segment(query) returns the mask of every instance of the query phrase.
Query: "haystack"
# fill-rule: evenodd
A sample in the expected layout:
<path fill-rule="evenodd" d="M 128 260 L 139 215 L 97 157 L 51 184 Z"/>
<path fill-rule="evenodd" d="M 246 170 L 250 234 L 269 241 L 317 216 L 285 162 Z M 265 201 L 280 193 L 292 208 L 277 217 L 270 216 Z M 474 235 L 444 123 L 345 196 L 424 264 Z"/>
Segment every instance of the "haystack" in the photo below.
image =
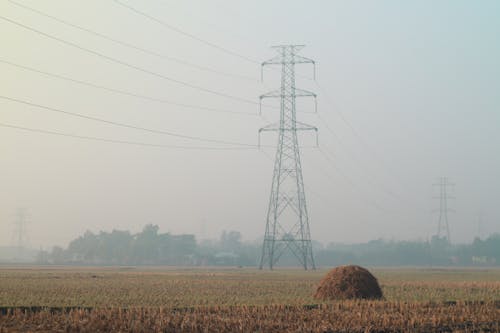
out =
<path fill-rule="evenodd" d="M 317 299 L 325 300 L 362 299 L 378 299 L 382 298 L 382 292 L 376 278 L 366 269 L 362 267 L 353 265 L 341 266 L 335 268 L 328 272 L 326 276 L 321 281 L 314 296 Z"/>

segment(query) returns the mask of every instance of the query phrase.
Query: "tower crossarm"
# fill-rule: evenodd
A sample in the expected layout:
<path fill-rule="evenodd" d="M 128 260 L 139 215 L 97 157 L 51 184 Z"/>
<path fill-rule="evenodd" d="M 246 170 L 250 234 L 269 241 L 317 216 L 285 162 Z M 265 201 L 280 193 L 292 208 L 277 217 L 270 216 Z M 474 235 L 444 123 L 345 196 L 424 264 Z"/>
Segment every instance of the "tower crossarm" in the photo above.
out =
<path fill-rule="evenodd" d="M 293 60 L 289 61 L 285 61 L 280 57 L 282 56 L 277 56 L 266 61 L 261 64 L 262 67 L 270 65 L 294 64 L 303 64 L 310 63 L 314 65 L 315 65 L 315 61 L 311 59 L 301 56 L 299 56 L 295 54 Z"/>
<path fill-rule="evenodd" d="M 316 146 L 320 145 L 319 144 L 318 128 L 314 126 L 313 126 L 303 123 L 297 121 L 295 127 L 291 128 L 286 128 L 280 127 L 278 123 L 273 123 L 263 127 L 258 130 L 258 147 L 262 146 L 261 145 L 261 133 L 264 132 L 288 131 L 314 131 L 316 135 Z"/>
<path fill-rule="evenodd" d="M 278 98 L 282 96 L 281 91 L 279 90 L 275 90 L 261 95 L 259 97 L 260 100 L 267 98 Z"/>
<path fill-rule="evenodd" d="M 263 80 L 263 70 L 265 66 L 274 65 L 279 65 L 283 66 L 288 65 L 303 64 L 307 64 L 309 63 L 313 65 L 313 78 L 316 79 L 316 63 L 314 60 L 301 56 L 297 54 L 305 45 L 279 45 L 271 47 L 277 50 L 278 55 L 268 60 L 261 63 L 261 80 Z M 288 49 L 289 57 L 285 56 L 285 53 Z"/>
<path fill-rule="evenodd" d="M 282 59 L 281 55 L 278 55 L 268 60 L 261 63 L 261 67 L 267 66 L 270 65 L 281 65 L 282 63 Z"/>
<path fill-rule="evenodd" d="M 276 90 L 263 94 L 259 96 L 259 114 L 262 114 L 262 100 L 268 98 L 284 98 L 305 97 L 312 97 L 314 98 L 315 106 L 315 112 L 317 112 L 317 95 L 314 93 L 303 89 L 295 88 L 292 94 L 283 94 L 280 90 Z"/>
<path fill-rule="evenodd" d="M 298 97 L 312 97 L 316 98 L 318 96 L 314 93 L 306 90 L 296 88 L 295 91 L 295 96 Z"/>
<path fill-rule="evenodd" d="M 306 90 L 295 88 L 293 94 L 283 94 L 282 95 L 281 90 L 276 90 L 260 95 L 259 98 L 261 100 L 267 98 L 271 98 L 292 97 L 312 97 L 316 98 L 318 96 L 314 93 Z"/>
<path fill-rule="evenodd" d="M 298 130 L 302 130 L 302 131 L 306 130 L 311 130 L 317 132 L 318 130 L 318 128 L 314 126 L 310 125 L 297 121 L 296 120 L 296 125 L 295 129 Z"/>

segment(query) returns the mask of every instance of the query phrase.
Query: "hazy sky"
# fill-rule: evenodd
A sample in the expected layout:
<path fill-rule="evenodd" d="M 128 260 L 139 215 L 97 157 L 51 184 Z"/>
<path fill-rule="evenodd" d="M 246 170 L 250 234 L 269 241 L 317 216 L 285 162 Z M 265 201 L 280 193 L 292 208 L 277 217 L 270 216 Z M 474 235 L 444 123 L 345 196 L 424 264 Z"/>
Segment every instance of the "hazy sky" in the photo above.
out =
<path fill-rule="evenodd" d="M 307 44 L 301 54 L 317 61 L 317 84 L 310 80 L 311 67 L 298 68 L 297 86 L 318 92 L 319 115 L 310 114 L 312 103 L 300 102 L 299 120 L 319 127 L 320 150 L 311 147 L 315 139 L 309 134 L 302 134 L 302 159 L 312 238 L 322 241 L 355 242 L 378 238 L 426 239 L 437 231 L 437 216 L 430 213 L 439 205 L 431 184 L 444 175 L 456 184 L 450 204 L 456 211 L 449 216 L 452 241 L 469 241 L 478 233 L 478 215 L 483 214 L 482 235 L 500 231 L 500 42 L 500 1 L 282 1 L 272 0 L 236 1 L 126 0 L 122 1 L 196 38 L 188 37 L 109 0 L 15 1 L 70 23 L 150 51 L 150 55 L 61 23 L 9 2 L 0 0 L 0 123 L 84 136 L 167 145 L 225 147 L 229 145 L 194 141 L 113 126 L 13 102 L 5 97 L 136 126 L 206 138 L 256 144 L 258 129 L 277 119 L 277 109 L 265 108 L 260 118 L 257 105 L 204 92 L 114 62 L 23 28 L 7 19 L 163 76 L 250 101 L 258 101 L 258 95 L 279 86 L 278 71 L 268 70 L 262 85 L 258 63 L 274 56 L 271 44 Z M 147 223 L 159 224 L 161 232 L 194 233 L 199 237 L 218 237 L 222 230 L 240 230 L 249 241 L 263 236 L 272 172 L 273 148 L 228 151 L 162 148 L 98 142 L 0 127 L 0 245 L 11 244 L 16 210 L 24 206 L 29 212 L 28 234 L 32 247 L 64 245 L 88 229 L 93 231 L 119 229 L 138 231 Z M 12 63 L 102 86 L 169 101 L 218 109 L 228 112 L 190 108 L 133 97 L 62 80 L 16 67 Z M 220 73 L 183 65 L 166 58 L 176 58 Z M 235 56 L 195 39 L 211 42 L 252 61 Z M 266 133 L 262 143 L 274 146 L 277 137 Z"/>

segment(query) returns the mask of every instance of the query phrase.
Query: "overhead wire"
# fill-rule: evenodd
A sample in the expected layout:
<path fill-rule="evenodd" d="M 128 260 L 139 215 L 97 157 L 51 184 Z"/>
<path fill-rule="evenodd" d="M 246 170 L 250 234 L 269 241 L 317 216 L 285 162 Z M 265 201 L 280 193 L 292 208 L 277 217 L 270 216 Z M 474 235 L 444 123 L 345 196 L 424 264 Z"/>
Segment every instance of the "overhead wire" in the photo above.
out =
<path fill-rule="evenodd" d="M 337 113 L 342 121 L 348 126 L 350 130 L 357 139 L 363 146 L 365 150 L 369 151 L 373 157 L 377 159 L 376 155 L 366 142 L 358 133 L 355 129 L 351 122 L 350 123 L 341 111 L 334 107 L 333 103 L 328 93 L 324 87 L 316 80 L 314 80 L 317 87 L 322 91 L 326 101 L 329 105 L 331 110 Z M 406 200 L 386 186 L 381 184 L 377 185 L 370 177 L 366 177 L 372 185 L 376 186 L 381 188 L 383 192 L 392 197 L 399 200 L 406 202 Z M 322 116 L 320 112 L 315 113 L 321 121 L 322 121 L 326 128 L 339 143 L 341 145 L 343 145 L 343 141 L 340 138 L 331 127 L 326 119 Z M 364 165 L 354 154 L 350 153 L 350 157 L 357 165 L 362 166 Z"/>
<path fill-rule="evenodd" d="M 319 146 L 318 150 L 324 158 L 338 174 L 342 176 L 351 186 L 351 189 L 353 193 L 357 191 L 360 195 L 362 193 L 361 189 L 357 186 L 355 182 L 337 167 L 337 166 L 327 153 L 326 153 Z M 384 213 L 393 217 L 399 212 L 391 209 L 387 209 L 383 207 L 376 201 L 366 196 L 362 196 L 362 198 L 365 202 L 369 204 L 383 213 Z M 402 220 L 411 225 L 413 222 L 408 219 L 406 215 L 402 216 L 397 216 L 397 219 L 401 221 Z M 328 176 L 328 174 L 324 172 L 325 176 Z"/>
<path fill-rule="evenodd" d="M 346 180 L 351 187 L 351 189 L 355 189 L 356 191 L 357 189 L 360 194 L 362 192 L 358 187 L 356 184 L 346 173 L 342 172 L 334 162 L 324 151 L 320 146 L 317 150 L 322 154 L 320 154 L 340 176 Z M 377 203 L 377 202 L 364 196 L 362 196 L 363 200 L 377 209 L 383 212 L 387 213 L 388 211 Z M 323 173 L 329 177 L 328 173 L 325 172 Z"/>
<path fill-rule="evenodd" d="M 140 142 L 135 141 L 121 140 L 111 139 L 99 137 L 78 135 L 67 133 L 47 130 L 14 125 L 0 122 L 0 127 L 9 128 L 20 130 L 27 132 L 31 132 L 59 136 L 67 137 L 86 140 L 104 142 L 117 144 L 121 144 L 152 147 L 163 148 L 186 150 L 222 150 L 226 151 L 237 150 L 249 150 L 254 148 L 246 147 L 216 147 L 194 146 L 171 145 Z"/>
<path fill-rule="evenodd" d="M 376 153 L 357 131 L 352 124 L 338 108 L 334 107 L 334 104 L 325 88 L 321 85 L 316 80 L 315 83 L 319 89 L 323 92 L 323 95 L 329 105 L 331 110 L 337 113 L 342 122 L 346 125 L 368 153 L 378 161 L 379 165 L 382 165 L 381 159 L 378 153 Z M 325 123 L 326 125 L 326 120 L 322 119 Z M 385 165 L 382 167 L 387 168 Z"/>
<path fill-rule="evenodd" d="M 122 2 L 117 0 L 112 0 L 116 3 L 136 13 L 154 21 L 169 29 L 177 32 L 181 34 L 227 53 L 252 62 L 252 63 L 261 63 L 235 52 L 186 32 L 152 16 Z M 85 31 L 119 44 L 158 56 L 158 54 L 112 38 L 108 36 L 101 34 L 86 28 L 81 27 L 34 9 L 9 0 L 12 3 L 25 8 L 31 10 L 55 20 L 59 22 Z M 20 25 L 25 28 L 42 34 L 47 37 L 51 38 L 78 48 L 83 49 L 78 45 L 55 37 L 13 21 L 4 17 L 0 17 L 12 23 Z M 154 75 L 158 74 L 104 55 L 88 49 L 82 48 L 86 51 L 100 56 L 104 56 L 105 58 L 133 68 L 138 70 L 145 71 Z M 358 139 L 366 146 L 365 142 L 357 133 L 353 127 L 341 113 L 339 113 L 342 119 L 348 126 Z M 219 95 L 221 93 L 210 90 L 205 90 L 205 88 L 191 85 L 180 81 L 175 80 L 173 81 L 190 87 Z M 340 142 L 340 140 L 328 125 L 326 121 L 321 117 L 326 126 L 331 131 Z M 317 86 L 324 92 L 323 87 L 315 80 Z M 222 96 L 227 97 L 233 98 L 235 97 L 223 93 Z M 144 98 L 144 96 L 138 96 L 134 94 L 125 93 L 129 95 Z M 124 93 L 123 91 L 111 90 L 120 93 Z M 138 129 L 136 126 L 126 126 Z M 168 80 L 172 80 L 172 78 L 165 77 Z M 72 82 L 83 83 L 76 80 Z M 242 99 L 236 96 L 236 99 L 240 100 Z M 244 99 L 242 100 L 246 102 L 251 102 Z M 101 85 L 97 87 L 102 89 Z M 255 101 L 251 104 L 257 104 Z M 162 132 L 160 131 L 152 130 L 156 132 Z M 390 194 L 394 196 L 391 191 Z"/>
<path fill-rule="evenodd" d="M 141 72 L 160 78 L 173 83 L 218 96 L 248 104 L 259 105 L 259 102 L 236 96 L 222 92 L 196 85 L 170 77 L 129 63 L 112 57 L 66 40 L 41 31 L 1 15 L 0 14 L 0 19 L 28 30 L 48 38 L 70 46 L 80 50 L 107 60 L 112 62 L 135 70 Z"/>
<path fill-rule="evenodd" d="M 338 114 L 340 118 L 349 128 L 354 135 L 365 147 L 365 148 L 369 148 L 366 142 L 358 133 L 353 126 L 346 118 L 342 112 L 336 108 L 333 107 L 333 103 L 328 94 L 326 90 L 320 85 L 318 81 L 315 81 L 316 86 L 322 91 L 327 101 L 330 105 L 332 109 L 333 110 Z M 373 154 L 373 151 L 370 152 Z"/>
<path fill-rule="evenodd" d="M 172 25 L 167 23 L 166 22 L 144 12 L 119 0 L 112 0 L 117 4 L 135 13 L 159 24 L 164 27 L 168 29 L 176 32 L 187 37 L 202 43 L 208 46 L 228 54 L 244 60 L 251 63 L 256 64 L 261 64 L 261 62 L 250 58 L 244 55 L 228 49 L 212 42 L 206 40 Z"/>
<path fill-rule="evenodd" d="M 185 86 L 221 96 L 246 102 L 257 103 L 244 99 L 197 86 L 178 80 L 156 73 L 105 55 L 40 31 L 4 17 L 0 16 L 0 18 L 50 38 L 85 51 L 106 59 L 137 70 L 148 73 Z M 165 131 L 153 130 L 141 127 L 135 126 L 69 112 L 63 110 L 47 107 L 33 103 L 0 96 L 2 98 L 49 110 L 63 113 L 74 116 L 102 122 L 118 126 L 141 130 L 159 134 L 164 134 L 188 139 L 201 141 L 255 147 L 253 145 L 189 136 Z M 254 63 L 260 63 L 215 44 L 190 34 L 123 3 L 123 2 L 116 0 L 114 2 L 150 19 L 159 23 L 163 26 L 189 37 L 204 43 L 205 44 Z M 159 56 L 171 60 L 176 61 L 177 59 L 162 55 L 110 37 L 54 17 L 10 0 L 10 2 L 33 11 L 62 23 L 93 34 L 124 46 L 132 48 L 155 56 Z M 160 100 L 101 86 L 90 84 L 89 83 L 36 70 L 33 70 L 40 73 L 82 84 L 119 93 L 151 100 L 160 101 Z M 70 135 L 63 133 L 18 127 L 4 124 L 0 124 L 1 126 L 41 132 L 51 134 L 70 136 L 78 138 L 104 140 L 117 143 L 130 143 L 132 142 Z M 361 142 L 365 143 L 350 124 L 341 113 L 342 120 L 346 123 Z M 188 63 L 181 60 L 177 62 L 200 69 L 213 71 L 207 68 Z M 24 69 L 32 70 L 34 69 L 25 67 Z M 317 83 L 318 87 L 323 90 L 323 88 Z M 333 164 L 338 173 L 338 168 Z M 1 62 L 12 64 L 8 62 L 3 61 Z M 144 144 L 142 143 L 132 143 L 133 144 Z M 165 146 L 163 145 L 153 145 L 154 146 Z M 180 147 L 178 146 L 167 146 L 170 147 Z M 344 178 L 348 178 L 343 174 Z"/>
<path fill-rule="evenodd" d="M 258 148 L 258 145 L 222 140 L 206 138 L 181 134 L 169 131 L 152 129 L 118 122 L 101 118 L 90 116 L 84 114 L 67 111 L 35 103 L 28 101 L 1 95 L 0 98 L 6 100 L 30 106 L 45 110 L 59 113 L 74 117 L 95 121 L 115 126 L 133 129 L 151 133 L 164 135 L 197 141 L 231 145 Z"/>
<path fill-rule="evenodd" d="M 352 179 L 339 169 L 321 147 L 317 147 L 317 149 L 323 157 L 334 170 L 351 186 L 351 190 L 355 195 L 358 191 L 358 195 L 362 192 Z M 384 213 L 391 213 L 375 201 L 361 194 L 361 199 L 378 210 Z M 310 187 L 304 184 L 304 186 L 307 190 L 309 192 L 327 204 L 330 205 L 333 203 L 317 191 L 313 191 Z M 316 168 L 328 179 L 333 182 L 332 178 L 328 172 L 321 168 Z M 260 150 L 263 154 L 268 160 L 273 161 L 273 159 L 268 153 L 263 150 Z"/>
<path fill-rule="evenodd" d="M 213 112 L 235 114 L 235 115 L 258 116 L 258 113 L 234 111 L 191 104 L 177 102 L 169 100 L 148 96 L 123 90 L 105 86 L 57 74 L 49 72 L 32 67 L 30 67 L 9 61 L 0 58 L 0 62 L 21 69 L 44 75 L 69 82 L 70 82 L 114 93 L 159 103 L 173 105 L 185 108 L 203 110 Z"/>
<path fill-rule="evenodd" d="M 261 65 L 263 61 L 259 61 L 251 58 L 245 55 L 204 39 L 193 34 L 185 31 L 149 14 L 119 0 L 112 0 L 117 4 L 135 13 L 159 24 L 165 28 L 169 29 L 196 41 L 223 52 L 227 54 L 254 64 Z M 296 75 L 313 81 L 313 78 L 303 75 L 298 74 Z M 275 68 L 271 66 L 271 69 L 275 70 Z"/>
<path fill-rule="evenodd" d="M 155 21 L 172 29 L 172 26 L 160 20 L 142 12 L 131 6 L 126 5 L 122 2 L 118 0 L 113 1 L 137 13 Z M 342 114 L 340 114 L 342 119 L 350 128 L 353 133 L 357 136 L 359 140 L 362 140 L 353 127 Z M 334 135 L 339 142 L 342 142 L 338 136 L 330 127 L 322 116 L 318 114 L 318 117 L 320 117 L 327 127 L 330 132 Z M 385 193 L 391 196 L 399 199 L 399 196 L 390 190 L 384 187 L 382 187 Z M 191 34 L 182 31 L 181 33 L 202 42 L 207 42 L 206 40 L 201 39 Z M 323 88 L 319 84 L 316 80 L 314 80 L 317 86 L 326 94 Z M 240 55 L 232 51 L 231 50 L 230 54 Z M 175 30 L 179 32 L 177 28 L 173 30 Z M 228 49 L 222 48 L 226 51 Z M 363 141 L 362 141 L 365 145 L 367 144 Z M 213 43 L 208 42 L 210 45 Z M 305 78 L 311 79 L 306 76 Z"/>
<path fill-rule="evenodd" d="M 361 190 L 352 179 L 338 167 L 322 147 L 320 146 L 315 147 L 332 168 L 343 178 L 346 180 L 351 187 L 352 191 L 361 194 Z M 385 213 L 390 212 L 375 201 L 367 197 L 361 196 L 364 201 L 378 210 Z M 326 203 L 331 204 L 324 196 L 317 192 L 312 190 L 308 185 L 306 190 L 319 198 Z M 268 153 L 263 150 L 258 150 L 268 159 L 272 161 L 273 159 Z M 318 168 L 328 179 L 332 179 L 331 178 L 330 174 L 324 170 Z"/>
<path fill-rule="evenodd" d="M 318 81 L 314 81 L 323 93 L 323 95 L 330 108 L 329 109 L 338 114 L 340 118 L 350 130 L 356 138 L 362 145 L 365 151 L 369 153 L 374 161 L 378 162 L 379 167 L 381 167 L 386 170 L 389 169 L 394 176 L 395 173 L 382 163 L 380 157 L 358 133 L 352 124 L 338 108 L 334 107 L 334 104 L 325 88 L 320 85 Z M 376 175 L 375 177 L 380 181 L 376 182 L 372 177 L 366 177 L 367 180 L 374 186 L 381 189 L 386 194 L 398 200 L 406 205 L 411 205 L 413 204 L 399 193 L 394 191 L 390 188 Z M 340 145 L 344 143 L 330 126 L 325 118 L 318 112 L 317 114 L 318 118 L 322 121 L 329 132 L 333 135 Z M 350 153 L 350 157 L 362 170 L 364 165 L 354 154 Z"/>
<path fill-rule="evenodd" d="M 258 61 L 240 53 L 229 49 L 222 46 L 199 37 L 191 33 L 187 32 L 164 21 L 145 12 L 138 9 L 119 0 L 112 0 L 117 4 L 135 13 L 159 24 L 168 29 L 176 32 L 187 37 L 218 50 L 230 55 L 244 60 L 251 63 L 261 65 L 263 61 Z M 314 80 L 313 78 L 298 74 L 296 75 L 310 80 Z M 277 70 L 271 66 L 271 70 Z"/>
<path fill-rule="evenodd" d="M 336 164 L 331 159 L 321 147 L 317 147 L 317 149 L 320 153 L 324 159 L 350 186 L 351 191 L 355 194 L 361 195 L 361 199 L 376 209 L 385 214 L 390 214 L 394 212 L 388 210 L 384 208 L 377 202 L 363 195 L 360 189 L 353 180 L 340 170 Z M 327 205 L 331 205 L 333 203 L 317 191 L 313 191 L 310 187 L 304 184 L 305 189 L 312 194 L 321 200 Z M 316 168 L 328 179 L 332 182 L 334 182 L 332 178 L 328 172 L 324 169 L 320 168 Z M 259 150 L 268 160 L 273 161 L 273 159 L 268 153 L 263 150 Z"/>
<path fill-rule="evenodd" d="M 372 178 L 366 175 L 365 179 L 372 185 L 379 188 L 387 195 L 399 200 L 401 197 L 385 186 L 374 182 Z M 340 138 L 330 126 L 324 117 L 323 118 L 319 112 L 317 114 L 318 117 L 323 123 L 327 129 L 338 142 L 339 144 L 343 146 L 343 142 Z M 361 170 L 363 165 L 364 165 L 361 160 L 357 158 L 354 154 L 349 154 L 349 155 L 351 159 L 359 168 Z M 331 153 L 330 150 L 324 150 L 326 151 L 330 153 Z"/>
<path fill-rule="evenodd" d="M 169 29 L 173 30 L 186 36 L 218 49 L 224 52 L 246 60 L 253 63 L 261 63 L 242 55 L 236 52 L 232 51 L 191 34 L 181 30 L 156 18 L 118 0 L 112 0 L 116 3 L 134 12 L 158 23 Z M 346 119 L 342 113 L 339 114 L 342 120 L 350 129 L 353 133 L 364 146 L 368 148 L 367 144 L 356 131 L 350 122 Z M 324 118 L 320 117 L 333 135 L 334 135 L 339 142 L 343 142 L 333 130 L 332 131 Z M 402 198 L 387 188 L 384 188 L 384 192 L 393 197 L 400 199 Z M 339 170 L 337 166 L 333 163 L 335 169 L 354 186 L 352 180 Z M 316 84 L 325 94 L 328 97 L 325 90 L 316 80 L 306 76 L 300 76 L 307 79 L 314 80 Z M 375 202 L 369 200 L 374 206 L 380 210 L 387 212 L 387 211 Z M 372 150 L 370 150 L 372 154 L 374 154 Z M 325 153 L 323 156 L 327 156 Z"/>
<path fill-rule="evenodd" d="M 185 60 L 167 55 L 138 46 L 131 43 L 120 40 L 99 32 L 67 21 L 39 10 L 12 0 L 8 0 L 10 3 L 48 18 L 65 25 L 85 32 L 119 45 L 159 58 L 168 60 L 179 64 L 200 70 L 213 73 L 220 75 L 241 79 L 249 81 L 260 82 L 257 78 L 238 74 L 230 73 L 204 66 L 202 66 L 186 61 Z"/>

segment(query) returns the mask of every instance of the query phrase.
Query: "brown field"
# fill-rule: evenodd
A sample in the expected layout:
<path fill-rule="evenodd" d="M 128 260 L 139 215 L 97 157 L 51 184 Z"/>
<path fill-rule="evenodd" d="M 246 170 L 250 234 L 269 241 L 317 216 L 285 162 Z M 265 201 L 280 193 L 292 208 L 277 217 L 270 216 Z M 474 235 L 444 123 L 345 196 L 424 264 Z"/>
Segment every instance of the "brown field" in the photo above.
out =
<path fill-rule="evenodd" d="M 442 269 L 372 269 L 381 284 L 385 299 L 381 301 L 350 301 L 320 302 L 312 297 L 315 287 L 326 271 L 322 270 L 311 272 L 287 269 L 270 272 L 251 269 L 213 269 L 107 268 L 2 267 L 0 271 L 0 332 L 36 331 L 47 332 L 61 331 L 100 332 L 116 331 L 129 332 L 171 332 L 176 331 L 199 332 L 366 332 L 394 331 L 423 332 L 435 331 L 446 332 L 500 332 L 500 270 Z M 19 307 L 34 307 L 25 310 Z"/>

